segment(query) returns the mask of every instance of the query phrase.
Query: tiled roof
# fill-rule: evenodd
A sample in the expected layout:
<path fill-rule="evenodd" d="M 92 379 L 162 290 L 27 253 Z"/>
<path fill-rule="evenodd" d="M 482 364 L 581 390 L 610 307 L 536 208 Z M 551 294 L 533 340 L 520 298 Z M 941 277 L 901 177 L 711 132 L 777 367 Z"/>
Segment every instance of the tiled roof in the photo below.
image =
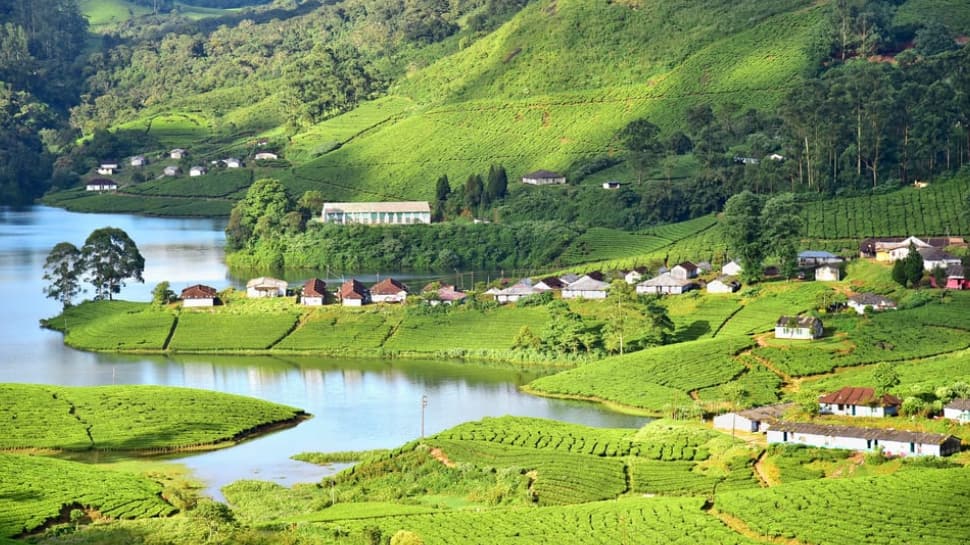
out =
<path fill-rule="evenodd" d="M 794 406 L 794 403 L 786 403 L 782 404 L 777 404 L 758 407 L 741 411 L 736 414 L 754 421 L 773 421 L 782 417 L 784 413 Z"/>
<path fill-rule="evenodd" d="M 326 283 L 318 278 L 312 278 L 305 283 L 303 287 L 302 293 L 304 297 L 327 297 L 326 288 Z"/>
<path fill-rule="evenodd" d="M 390 277 L 379 282 L 370 288 L 371 295 L 396 295 L 403 291 L 404 292 L 408 291 L 406 286 L 400 282 Z"/>
<path fill-rule="evenodd" d="M 951 440 L 959 441 L 959 439 L 949 435 L 889 429 L 867 428 L 848 426 L 821 425 L 806 423 L 782 421 L 778 421 L 771 425 L 771 431 L 808 434 L 829 437 L 846 437 L 890 441 L 941 445 Z"/>
<path fill-rule="evenodd" d="M 259 290 L 264 289 L 280 289 L 278 288 L 286 289 L 288 282 L 270 277 L 258 277 L 248 281 L 246 285 L 247 289 L 251 288 Z"/>
<path fill-rule="evenodd" d="M 207 299 L 216 297 L 217 292 L 214 288 L 204 285 L 198 284 L 186 288 L 181 291 L 181 299 Z"/>
<path fill-rule="evenodd" d="M 368 291 L 364 285 L 355 279 L 351 279 L 343 283 L 340 288 L 338 293 L 341 299 L 365 299 Z"/>
<path fill-rule="evenodd" d="M 863 405 L 868 405 L 873 402 L 875 396 L 875 392 L 873 388 L 859 387 L 845 387 L 838 391 L 830 393 L 818 399 L 821 403 L 832 404 Z M 898 398 L 889 394 L 884 394 L 879 401 L 881 407 L 898 406 L 901 402 Z"/>
<path fill-rule="evenodd" d="M 820 321 L 818 319 L 810 316 L 797 316 L 793 317 L 787 316 L 781 316 L 776 323 L 776 327 L 789 327 L 790 322 L 794 321 L 796 327 L 801 328 L 809 328 L 814 327 L 815 323 Z"/>
<path fill-rule="evenodd" d="M 970 410 L 970 399 L 955 399 L 948 403 L 944 408 L 966 411 Z"/>

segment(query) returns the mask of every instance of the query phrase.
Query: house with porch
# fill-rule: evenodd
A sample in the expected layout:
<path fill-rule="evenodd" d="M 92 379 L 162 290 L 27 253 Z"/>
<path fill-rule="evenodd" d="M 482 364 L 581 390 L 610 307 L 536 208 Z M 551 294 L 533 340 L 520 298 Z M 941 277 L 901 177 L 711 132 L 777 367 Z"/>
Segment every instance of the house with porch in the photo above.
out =
<path fill-rule="evenodd" d="M 651 294 L 662 295 L 678 295 L 697 288 L 697 284 L 693 280 L 674 277 L 670 272 L 665 272 L 658 276 L 639 283 L 636 287 L 636 293 L 648 295 Z"/>
<path fill-rule="evenodd" d="M 814 424 L 798 422 L 777 421 L 767 429 L 767 444 L 798 444 L 816 447 L 847 449 L 861 451 L 872 451 L 881 448 L 885 455 L 902 457 L 913 456 L 946 456 L 960 452 L 961 446 L 960 439 L 949 435 L 898 430 Z"/>
<path fill-rule="evenodd" d="M 403 202 L 357 202 L 351 203 L 345 202 L 325 203 L 322 210 L 321 221 L 325 223 L 377 225 L 396 225 L 431 224 L 431 212 L 429 203 L 425 201 L 405 201 Z"/>
<path fill-rule="evenodd" d="M 892 300 L 883 296 L 871 293 L 859 293 L 848 297 L 847 306 L 853 309 L 859 314 L 864 314 L 868 307 L 874 311 L 893 310 L 897 310 L 897 304 Z"/>
<path fill-rule="evenodd" d="M 819 414 L 829 414 L 846 416 L 873 417 L 879 418 L 897 415 L 901 400 L 893 395 L 887 394 L 877 396 L 873 388 L 861 387 L 845 387 L 837 391 L 827 394 L 819 398 Z"/>
<path fill-rule="evenodd" d="M 542 185 L 566 185 L 566 177 L 558 173 L 546 170 L 539 170 L 522 176 L 521 181 L 524 184 L 541 186 Z"/>
<path fill-rule="evenodd" d="M 775 330 L 775 337 L 779 339 L 812 340 L 821 337 L 823 333 L 823 326 L 821 321 L 817 318 L 809 316 L 781 316 L 776 323 Z"/>
<path fill-rule="evenodd" d="M 706 292 L 713 294 L 721 294 L 734 293 L 740 289 L 740 283 L 736 280 L 730 277 L 723 276 L 706 284 Z"/>
<path fill-rule="evenodd" d="M 259 277 L 247 281 L 247 297 L 254 298 L 282 297 L 286 295 L 286 290 L 288 286 L 286 281 L 270 277 Z"/>
<path fill-rule="evenodd" d="M 328 294 L 326 290 L 326 282 L 317 278 L 312 278 L 305 282 L 302 288 L 300 299 L 301 304 L 307 306 L 322 306 L 328 302 Z"/>
<path fill-rule="evenodd" d="M 392 278 L 388 277 L 374 285 L 370 289 L 371 302 L 376 303 L 404 303 L 409 292 L 408 288 L 402 283 Z"/>
<path fill-rule="evenodd" d="M 183 308 L 213 307 L 217 303 L 218 298 L 216 289 L 205 285 L 197 284 L 189 287 L 182 290 L 180 296 Z"/>

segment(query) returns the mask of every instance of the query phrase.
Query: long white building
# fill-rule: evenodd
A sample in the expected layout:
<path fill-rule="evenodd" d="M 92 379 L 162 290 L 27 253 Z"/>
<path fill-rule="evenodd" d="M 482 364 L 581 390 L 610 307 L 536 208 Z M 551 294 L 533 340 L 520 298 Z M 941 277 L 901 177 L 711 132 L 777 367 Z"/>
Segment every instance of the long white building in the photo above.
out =
<path fill-rule="evenodd" d="M 324 203 L 321 219 L 324 223 L 377 225 L 382 224 L 396 225 L 419 224 L 431 224 L 431 210 L 428 202 L 420 201 L 410 202 L 384 202 Z"/>

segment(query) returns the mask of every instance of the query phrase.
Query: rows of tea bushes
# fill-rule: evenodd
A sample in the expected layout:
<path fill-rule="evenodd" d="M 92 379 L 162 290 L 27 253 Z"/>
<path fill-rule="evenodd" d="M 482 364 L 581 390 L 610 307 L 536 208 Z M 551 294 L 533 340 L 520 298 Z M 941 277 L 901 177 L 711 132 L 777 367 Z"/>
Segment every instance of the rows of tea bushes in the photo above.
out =
<path fill-rule="evenodd" d="M 261 314 L 224 312 L 214 313 L 198 311 L 194 312 L 182 312 L 169 346 L 173 350 L 195 351 L 216 350 L 258 350 L 267 349 L 286 336 L 296 325 L 299 315 L 295 312 L 265 313 Z"/>
<path fill-rule="evenodd" d="M 384 344 L 385 349 L 396 351 L 413 351 L 430 352 L 456 349 L 475 350 L 507 350 L 512 348 L 515 337 L 523 327 L 527 326 L 535 333 L 541 333 L 549 319 L 548 311 L 542 307 L 519 307 L 505 306 L 485 312 L 466 308 L 456 308 L 448 312 L 428 313 L 408 312 L 393 333 Z"/>
<path fill-rule="evenodd" d="M 576 424 L 532 418 L 506 416 L 497 418 L 485 418 L 479 421 L 467 422 L 438 434 L 435 439 L 487 442 L 505 445 L 599 456 L 624 456 L 636 453 L 637 446 L 631 440 L 632 435 L 631 430 L 598 428 L 593 428 Z"/>
<path fill-rule="evenodd" d="M 91 350 L 116 350 L 120 351 L 161 350 L 171 330 L 175 317 L 173 313 L 148 309 L 146 305 L 124 301 L 103 301 L 96 303 L 86 303 L 66 309 L 62 316 L 47 322 L 48 326 L 61 330 L 66 327 L 65 343 L 71 346 L 80 347 Z"/>
<path fill-rule="evenodd" d="M 81 463 L 42 457 L 4 454 L 0 454 L 0 536 L 10 537 L 33 531 L 65 513 L 65 507 L 97 510 L 105 518 L 137 518 L 163 516 L 173 513 L 176 509 L 160 498 L 162 486 L 145 478 L 126 473 L 97 468 Z"/>
<path fill-rule="evenodd" d="M 963 545 L 967 537 L 966 505 L 970 505 L 970 471 L 959 469 L 913 469 L 886 476 L 860 478 L 800 481 L 754 492 L 741 492 L 719 495 L 715 507 L 741 519 L 762 536 L 823 545 L 838 545 L 849 543 L 864 545 L 901 545 L 915 543 L 923 545 Z"/>
<path fill-rule="evenodd" d="M 731 462 L 726 469 L 718 467 L 708 467 L 692 462 L 663 462 L 632 458 L 629 467 L 632 492 L 643 494 L 679 495 L 713 497 L 716 492 L 759 487 L 759 483 L 753 472 L 752 461 L 749 457 L 741 457 Z"/>
<path fill-rule="evenodd" d="M 822 282 L 805 282 L 765 285 L 745 291 L 744 295 L 748 298 L 742 309 L 730 317 L 718 332 L 716 336 L 730 336 L 762 332 L 772 330 L 780 315 L 796 315 L 813 307 L 817 295 L 829 288 Z"/>
<path fill-rule="evenodd" d="M 283 350 L 297 350 L 342 351 L 351 348 L 355 350 L 375 350 L 381 346 L 392 330 L 400 321 L 400 315 L 386 315 L 377 311 L 352 313 L 344 312 L 338 309 L 324 307 L 315 311 L 296 329 L 275 346 Z"/>
<path fill-rule="evenodd" d="M 296 409 L 264 401 L 218 392 L 159 386 L 119 386 L 73 387 L 0 384 L 0 415 L 6 423 L 0 439 L 0 448 L 49 448 L 71 450 L 99 449 L 128 451 L 167 450 L 214 445 L 255 431 L 261 426 L 291 421 L 303 414 Z"/>
<path fill-rule="evenodd" d="M 738 400 L 742 406 L 756 406 L 772 404 L 778 401 L 782 380 L 778 375 L 767 368 L 756 358 L 749 355 L 742 355 L 737 358 L 748 368 L 736 379 L 721 385 L 702 389 L 697 392 L 699 400 L 717 402 L 732 401 L 731 396 L 739 390 L 743 392 L 742 399 Z"/>

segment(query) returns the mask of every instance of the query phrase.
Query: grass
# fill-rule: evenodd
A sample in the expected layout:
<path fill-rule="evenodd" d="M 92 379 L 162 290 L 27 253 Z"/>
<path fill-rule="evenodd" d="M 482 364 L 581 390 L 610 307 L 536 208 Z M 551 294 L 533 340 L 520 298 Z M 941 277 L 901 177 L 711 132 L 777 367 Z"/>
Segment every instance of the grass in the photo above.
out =
<path fill-rule="evenodd" d="M 296 325 L 299 315 L 292 311 L 282 311 L 275 313 L 259 314 L 257 319 L 256 314 L 249 312 L 233 312 L 233 308 L 222 312 L 183 312 L 179 318 L 179 322 L 171 341 L 170 348 L 174 351 L 188 351 L 265 350 L 270 348 L 286 336 Z"/>
<path fill-rule="evenodd" d="M 62 316 L 48 322 L 49 326 L 62 330 L 67 327 L 65 343 L 71 346 L 90 350 L 117 351 L 162 350 L 174 323 L 175 316 L 172 312 L 150 308 L 146 305 L 124 301 L 103 301 L 101 302 L 86 302 L 66 310 Z"/>
<path fill-rule="evenodd" d="M 407 314 L 384 345 L 386 349 L 406 352 L 411 351 L 434 352 L 454 349 L 475 350 L 511 350 L 515 337 L 522 327 L 528 326 L 533 332 L 541 332 L 549 318 L 546 309 L 542 307 L 518 308 L 507 306 L 485 312 L 476 310 L 460 308 L 445 314 L 433 314 L 423 315 L 415 313 Z"/>
<path fill-rule="evenodd" d="M 153 449 L 170 450 L 211 446 L 245 437 L 268 425 L 292 421 L 303 412 L 276 404 L 229 394 L 188 389 L 156 386 L 128 386 L 68 387 L 7 384 L 0 386 L 0 416 L 6 424 L 0 442 L 0 448 L 39 449 L 144 451 Z"/>
<path fill-rule="evenodd" d="M 181 176 L 152 181 L 123 189 L 127 193 L 156 197 L 195 197 L 214 198 L 223 197 L 240 198 L 253 181 L 253 171 L 249 169 L 222 169 L 210 171 L 206 176 L 197 177 Z"/>
<path fill-rule="evenodd" d="M 379 349 L 391 331 L 400 321 L 400 312 L 394 311 L 386 312 L 384 308 L 375 307 L 365 308 L 355 312 L 336 307 L 326 307 L 314 311 L 295 331 L 280 342 L 276 347 L 281 350 L 305 350 L 327 352 L 366 352 Z"/>
<path fill-rule="evenodd" d="M 92 509 L 102 517 L 123 519 L 165 516 L 175 513 L 175 508 L 161 498 L 162 486 L 145 478 L 122 472 L 100 469 L 94 470 L 87 464 L 41 457 L 4 454 L 0 453 L 0 473 L 5 477 L 0 480 L 0 536 L 12 537 L 37 530 L 50 520 L 60 518 L 75 508 L 86 510 L 85 517 L 90 517 Z"/>

